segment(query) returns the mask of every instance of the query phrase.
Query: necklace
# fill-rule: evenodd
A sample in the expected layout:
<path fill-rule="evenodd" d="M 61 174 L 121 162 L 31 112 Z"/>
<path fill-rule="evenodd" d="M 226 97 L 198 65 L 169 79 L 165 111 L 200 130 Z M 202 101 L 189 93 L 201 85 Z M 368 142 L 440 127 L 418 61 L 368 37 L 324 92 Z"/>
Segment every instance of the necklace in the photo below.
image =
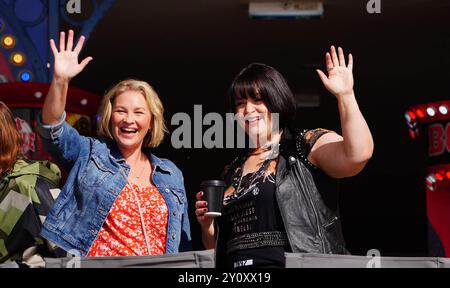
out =
<path fill-rule="evenodd" d="M 151 255 L 151 251 L 149 239 L 147 231 L 145 224 L 144 216 L 142 211 L 141 202 L 139 198 L 138 194 L 133 186 L 132 181 L 127 180 L 127 184 L 133 195 L 134 201 L 137 206 L 139 215 L 139 219 L 141 224 L 141 227 L 143 232 L 144 240 L 148 256 L 149 255 Z M 134 175 L 134 180 L 137 182 L 140 178 L 145 168 L 147 163 L 146 159 L 138 175 L 133 172 L 131 168 L 130 172 Z M 136 189 L 141 189 L 135 182 L 134 186 L 135 184 L 138 188 Z"/>
<path fill-rule="evenodd" d="M 244 162 L 241 168 L 240 174 L 241 172 L 240 179 L 238 185 L 238 186 L 235 191 L 236 191 L 237 194 L 240 189 L 242 180 L 243 179 L 244 171 L 243 171 L 245 166 L 245 162 Z"/>
<path fill-rule="evenodd" d="M 250 156 L 260 155 L 260 158 L 263 162 L 259 168 L 254 172 L 249 182 L 249 187 L 253 182 L 260 174 L 260 170 L 265 170 L 268 163 L 279 156 L 279 149 L 280 145 L 278 140 L 277 142 L 267 144 L 263 146 L 257 151 L 253 151 L 247 155 Z M 244 161 L 241 167 L 241 173 L 237 187 L 235 185 L 235 193 L 233 193 L 235 197 L 238 197 L 244 175 L 244 170 L 246 161 Z M 271 152 L 266 155 L 261 155 L 269 151 Z"/>
<path fill-rule="evenodd" d="M 145 224 L 145 221 L 143 215 L 141 204 L 138 196 L 136 190 L 135 192 L 134 187 L 130 187 L 131 190 L 135 201 L 137 205 L 139 214 L 139 218 L 141 223 L 141 225 L 143 232 L 144 239 L 146 246 L 148 256 L 149 255 L 151 255 L 151 251 L 149 239 L 147 231 Z"/>
<path fill-rule="evenodd" d="M 139 173 L 140 174 L 136 174 L 133 170 L 132 168 L 130 171 L 130 173 L 133 174 L 134 178 L 135 181 L 139 181 L 140 178 L 146 166 L 146 161 L 144 161 L 144 164 L 143 164 L 141 169 Z"/>
<path fill-rule="evenodd" d="M 256 171 L 248 173 L 245 175 L 252 173 L 252 176 L 251 177 L 249 181 L 249 186 L 251 186 L 251 185 L 256 178 L 260 175 L 260 171 L 265 171 L 265 169 L 267 165 L 270 161 L 272 159 L 265 159 L 263 163 L 261 165 Z M 241 174 L 237 187 L 235 191 L 237 195 L 236 196 L 240 194 L 239 191 L 241 187 L 242 182 L 244 175 L 244 173 L 245 161 L 242 165 L 240 173 L 242 173 Z"/>

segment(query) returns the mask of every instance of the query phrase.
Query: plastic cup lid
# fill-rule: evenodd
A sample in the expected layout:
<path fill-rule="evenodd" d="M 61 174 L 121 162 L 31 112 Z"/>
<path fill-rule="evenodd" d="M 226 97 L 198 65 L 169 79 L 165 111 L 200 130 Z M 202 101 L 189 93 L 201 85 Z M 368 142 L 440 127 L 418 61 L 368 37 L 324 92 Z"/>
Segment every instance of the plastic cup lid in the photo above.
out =
<path fill-rule="evenodd" d="M 226 187 L 226 183 L 224 181 L 220 180 L 204 180 L 206 181 L 202 181 L 201 185 L 202 187 L 207 186 L 219 186 Z"/>

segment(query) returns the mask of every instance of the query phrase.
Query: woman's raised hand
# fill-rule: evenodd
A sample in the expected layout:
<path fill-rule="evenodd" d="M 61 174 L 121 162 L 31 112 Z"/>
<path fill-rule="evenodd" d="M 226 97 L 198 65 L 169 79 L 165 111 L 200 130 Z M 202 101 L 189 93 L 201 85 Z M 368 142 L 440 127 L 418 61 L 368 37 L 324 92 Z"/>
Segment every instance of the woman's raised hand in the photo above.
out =
<path fill-rule="evenodd" d="M 347 95 L 353 94 L 353 86 L 354 82 L 352 73 L 353 63 L 353 58 L 351 54 L 349 54 L 348 59 L 348 64 L 346 65 L 343 49 L 339 46 L 337 53 L 335 47 L 331 46 L 330 52 L 326 52 L 326 66 L 328 77 L 325 73 L 318 69 L 316 70 L 324 85 L 331 93 L 337 97 L 341 97 Z"/>
<path fill-rule="evenodd" d="M 79 74 L 93 58 L 91 57 L 87 57 L 81 61 L 81 63 L 78 62 L 78 56 L 84 45 L 85 37 L 81 36 L 76 46 L 73 47 L 74 38 L 74 34 L 73 30 L 69 30 L 66 44 L 65 32 L 60 32 L 59 47 L 59 51 L 57 48 L 54 40 L 52 38 L 50 41 L 50 46 L 52 50 L 54 57 L 54 77 L 56 78 L 69 80 Z"/>

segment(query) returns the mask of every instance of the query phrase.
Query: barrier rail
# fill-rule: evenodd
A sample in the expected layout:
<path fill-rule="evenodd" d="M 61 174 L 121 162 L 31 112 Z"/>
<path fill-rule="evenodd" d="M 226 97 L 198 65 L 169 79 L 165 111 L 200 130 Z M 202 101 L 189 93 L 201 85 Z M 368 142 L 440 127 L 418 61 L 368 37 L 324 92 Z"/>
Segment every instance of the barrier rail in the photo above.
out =
<path fill-rule="evenodd" d="M 50 259 L 45 259 L 45 268 L 143 268 L 214 268 L 214 250 L 184 252 L 176 254 L 172 254 L 149 256 L 121 257 L 73 257 Z M 286 268 L 450 268 L 450 258 L 428 257 L 379 257 L 344 255 L 335 255 L 300 253 L 286 253 Z"/>

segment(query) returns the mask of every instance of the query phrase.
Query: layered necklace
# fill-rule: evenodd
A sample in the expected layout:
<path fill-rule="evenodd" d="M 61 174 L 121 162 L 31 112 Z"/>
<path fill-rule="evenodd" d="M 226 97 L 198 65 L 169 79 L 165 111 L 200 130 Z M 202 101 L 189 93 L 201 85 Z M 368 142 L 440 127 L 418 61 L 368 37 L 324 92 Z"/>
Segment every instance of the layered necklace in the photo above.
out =
<path fill-rule="evenodd" d="M 247 157 L 243 162 L 239 170 L 239 174 L 234 177 L 234 181 L 235 181 L 233 185 L 235 189 L 234 193 L 229 196 L 230 200 L 238 198 L 245 193 L 248 189 L 252 188 L 255 180 L 259 178 L 263 174 L 264 174 L 269 164 L 272 160 L 277 158 L 279 154 L 279 140 L 273 143 L 267 144 L 256 150 L 249 153 Z M 245 175 L 244 174 L 245 163 L 250 156 L 261 155 L 259 154 L 264 154 L 264 156 L 261 156 L 260 159 L 262 163 L 258 169 L 254 172 L 247 173 L 252 174 L 248 182 L 246 181 L 245 189 L 241 190 L 242 181 Z M 264 153 L 270 151 L 270 153 L 266 154 Z"/>

